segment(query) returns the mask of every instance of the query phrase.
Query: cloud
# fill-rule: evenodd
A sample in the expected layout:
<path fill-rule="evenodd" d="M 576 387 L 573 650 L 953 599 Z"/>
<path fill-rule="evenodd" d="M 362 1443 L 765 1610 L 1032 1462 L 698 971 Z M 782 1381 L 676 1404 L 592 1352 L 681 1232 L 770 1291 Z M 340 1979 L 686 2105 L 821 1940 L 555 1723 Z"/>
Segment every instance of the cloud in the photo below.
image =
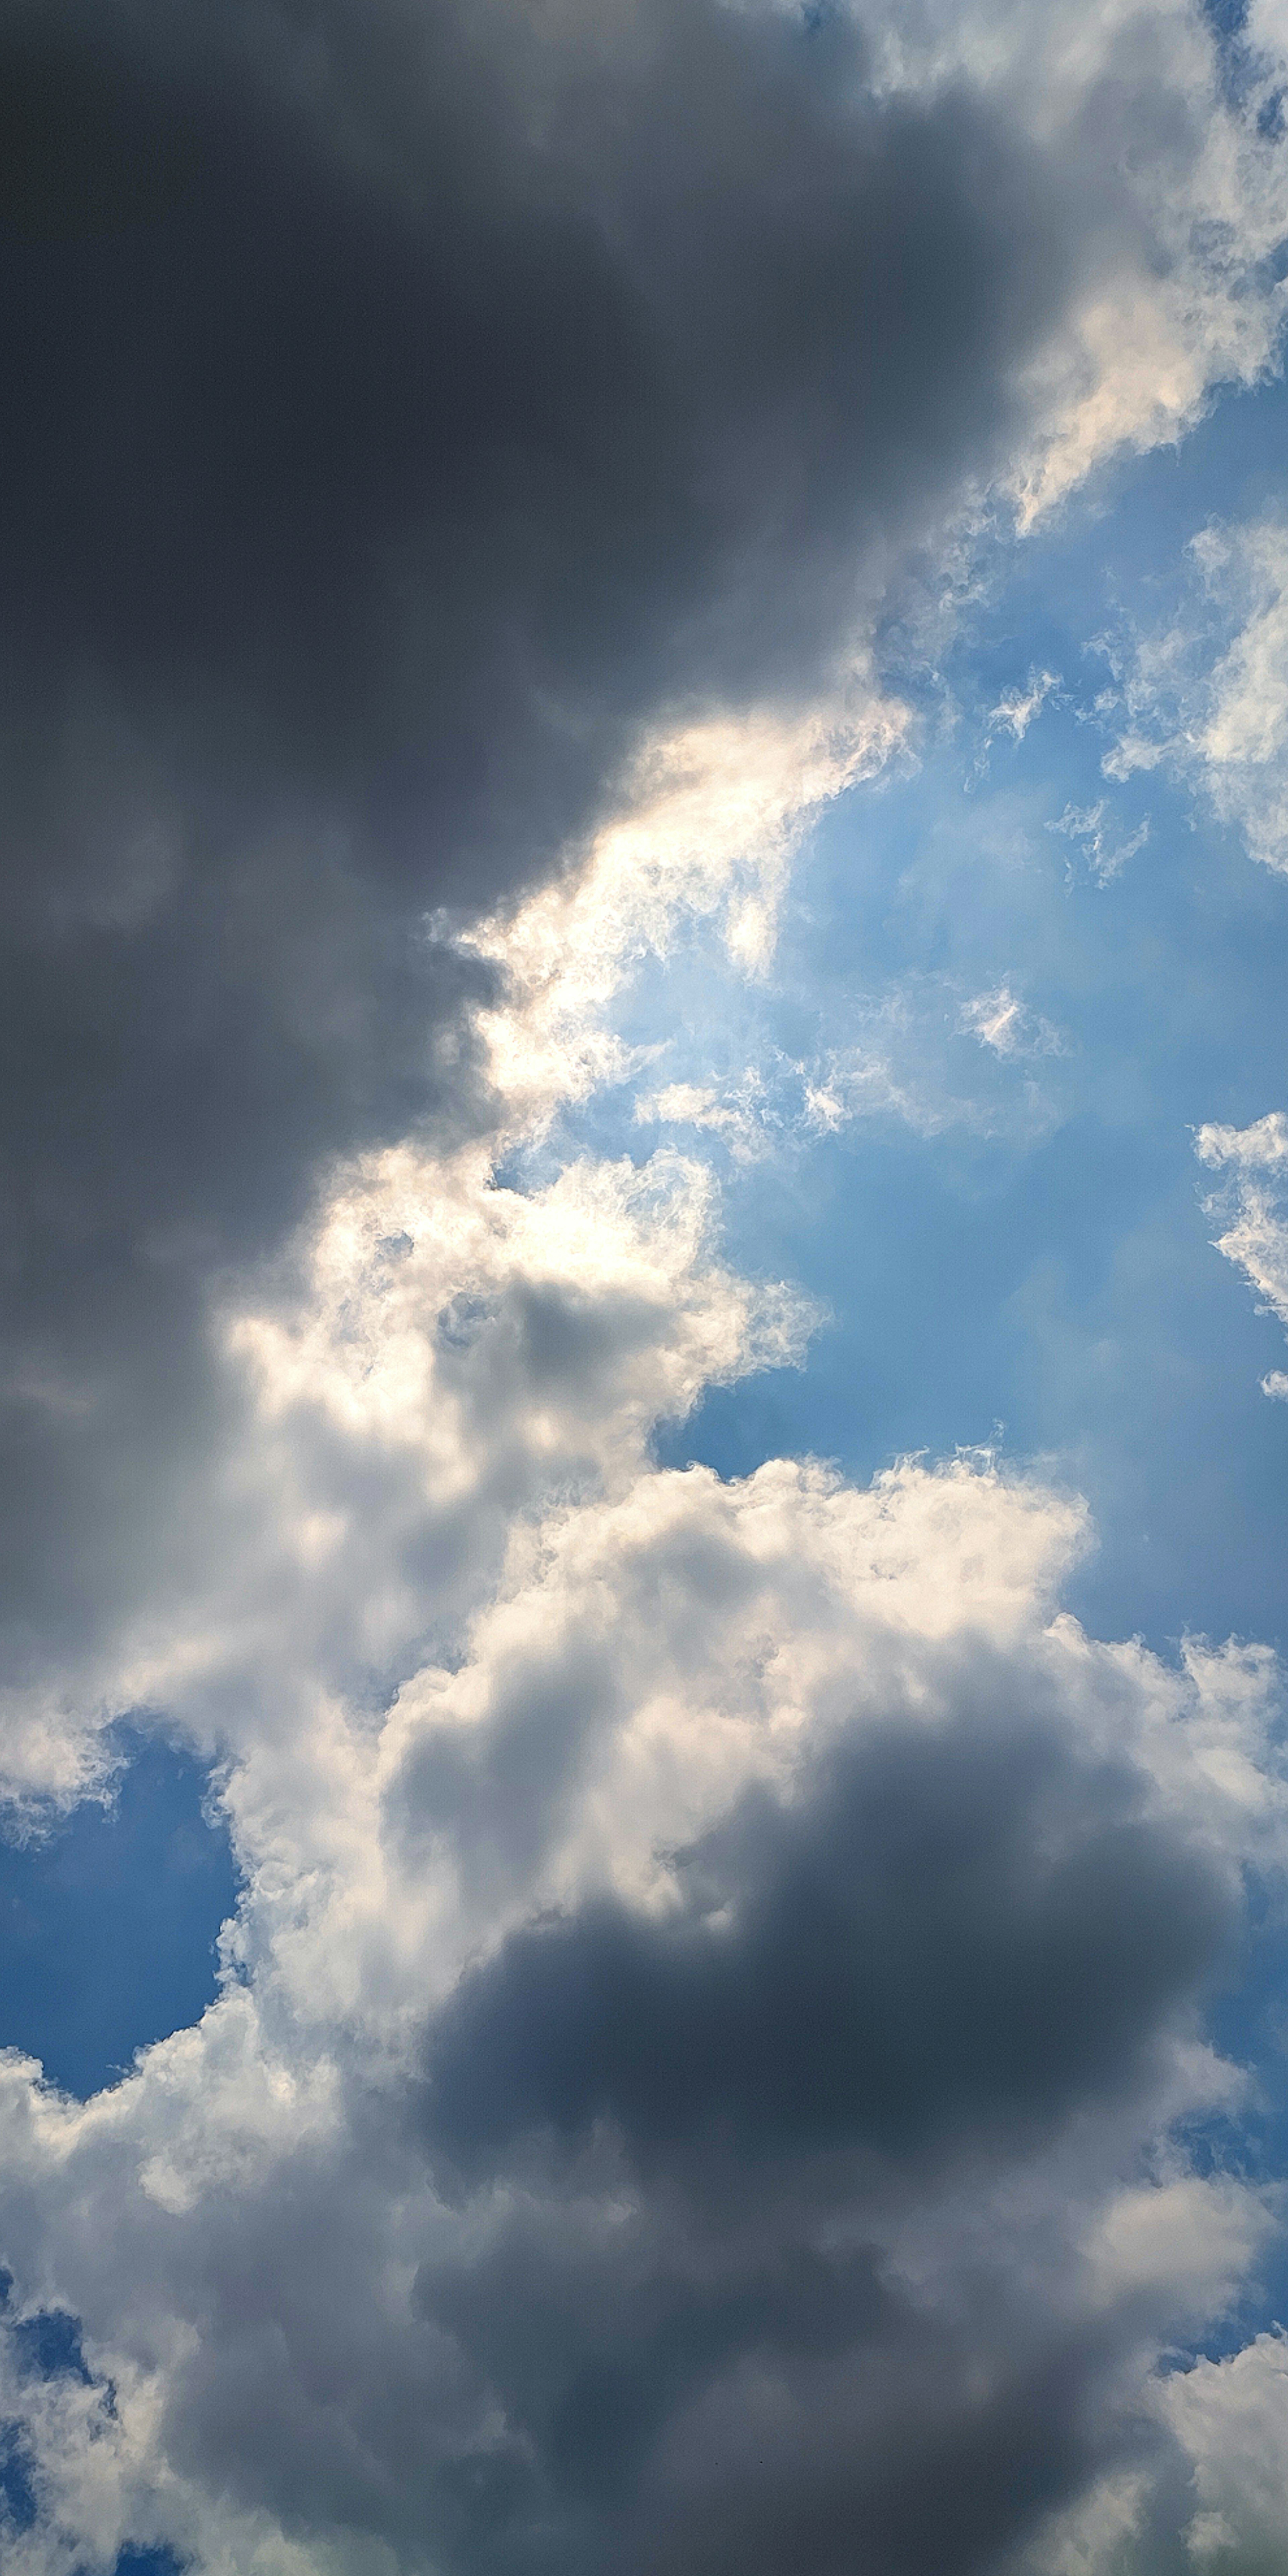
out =
<path fill-rule="evenodd" d="M 1221 1186 L 1207 1204 L 1207 1213 L 1227 1221 L 1214 1247 L 1244 1271 L 1264 1310 L 1275 1314 L 1288 1330 L 1288 1117 L 1276 1110 L 1243 1129 L 1215 1123 L 1203 1124 L 1196 1136 L 1196 1153 L 1208 1167 L 1224 1176 Z M 1285 1386 L 1283 1372 L 1271 1371 L 1262 1379 L 1264 1393 L 1281 1396 Z"/>
<path fill-rule="evenodd" d="M 506 929 L 515 908 L 555 946 L 582 930 L 576 974 L 642 937 L 610 893 L 667 865 L 702 882 L 704 821 L 760 850 L 727 899 L 734 953 L 764 960 L 784 857 L 809 810 L 903 738 L 872 664 L 873 637 L 910 563 L 965 543 L 991 501 L 1045 508 L 1114 445 L 1174 436 L 1218 380 L 1253 380 L 1273 356 L 1281 298 L 1262 256 L 1282 225 L 1281 160 L 1222 82 L 1200 13 L 1187 7 L 921 10 L 853 19 L 660 0 L 641 11 L 324 5 L 309 21 L 264 0 L 197 32 L 162 7 L 60 4 L 6 15 L 6 343 L 17 353 L 0 447 L 5 580 L 4 943 L 6 1292 L 5 1539 L 16 1573 L 5 1679 L 24 1692 L 102 1641 L 122 1602 L 226 1485 L 244 1425 L 209 1335 L 211 1287 L 281 1247 L 338 1158 L 489 1126 L 489 1073 L 548 1092 L 552 1012 L 567 1071 L 569 987 Z M 503 1051 L 497 977 L 527 978 L 526 1073 Z"/>
<path fill-rule="evenodd" d="M 1271 2570 L 1282 2549 L 1282 2494 L 1286 2468 L 1284 2442 L 1286 2361 L 1282 2334 L 1269 2332 L 1258 2335 L 1250 2345 L 1221 2361 L 1199 2360 L 1189 2369 L 1172 2374 L 1160 2393 L 1160 2410 L 1176 2434 L 1192 2466 L 1199 2507 L 1189 2537 L 1193 2559 L 1200 2569 L 1236 2567 L 1252 2576 Z"/>
<path fill-rule="evenodd" d="M 1095 155 L 1106 194 L 1088 216 L 1088 254 L 1059 331 L 1028 363 L 1024 379 L 1041 421 L 1010 483 L 1024 523 L 1031 524 L 1061 502 L 1098 460 L 1118 448 L 1142 450 L 1175 440 L 1199 417 L 1214 384 L 1251 381 L 1274 363 L 1282 308 L 1275 291 L 1246 298 L 1235 283 L 1254 238 L 1271 261 L 1282 231 L 1275 160 L 1275 103 L 1282 74 L 1283 19 L 1271 6 L 1259 17 L 1240 81 L 1229 82 L 1227 49 L 1210 13 L 1185 6 L 1108 8 L 1094 17 L 1023 1 L 999 10 L 991 0 L 924 0 L 882 22 L 875 44 L 879 71 L 893 84 L 911 76 L 941 93 L 964 76 L 991 96 L 1006 95 L 1008 114 L 1046 150 Z M 1214 80 L 1228 113 L 1212 118 L 1204 105 Z M 1123 148 L 1129 131 L 1143 147 L 1139 160 Z M 1165 85 L 1155 75 L 1162 55 L 1170 68 Z"/>
<path fill-rule="evenodd" d="M 1042 1017 L 1034 1013 L 1005 981 L 994 990 L 976 996 L 962 1006 L 961 1024 L 1001 1058 L 1059 1054 L 1064 1050 L 1058 1032 Z"/>
<path fill-rule="evenodd" d="M 1023 1723 L 991 1728 L 974 1717 L 959 1731 L 879 1736 L 795 1780 L 791 1805 L 754 1793 L 680 1855 L 678 1908 L 657 1922 L 604 1899 L 558 1921 L 512 1935 L 492 1965 L 465 1977 L 431 2042 L 429 2126 L 432 2139 L 485 2169 L 530 2130 L 586 2141 L 600 2121 L 617 2128 L 644 2170 L 711 2149 L 721 2165 L 849 2146 L 896 2159 L 904 2178 L 918 2159 L 981 2128 L 1016 2140 L 1079 2100 L 1141 2080 L 1136 2051 L 1216 1951 L 1227 1914 L 1224 1889 L 1139 1817 L 1122 1785 L 1101 1777 L 1092 1791 L 1068 1774 L 1066 1748 Z"/>
<path fill-rule="evenodd" d="M 879 774 L 903 749 L 911 730 L 911 712 L 901 701 L 880 693 L 870 664 L 853 669 L 842 686 L 804 715 L 759 714 L 689 726 L 645 742 L 631 776 L 628 808 L 600 829 L 579 869 L 471 930 L 462 947 L 502 972 L 503 994 L 481 1017 L 491 1075 L 509 1134 L 539 1134 L 557 1109 L 632 1069 L 630 1055 L 604 1026 L 610 1003 L 644 958 L 665 958 L 681 935 L 703 924 L 717 928 L 728 960 L 754 979 L 768 968 L 791 860 L 812 821 L 846 789 Z"/>
<path fill-rule="evenodd" d="M 748 1049 L 749 1060 L 720 1079 L 676 1079 L 635 1093 L 635 1124 L 693 1130 L 715 1138 L 736 1166 L 790 1154 L 862 1122 L 895 1120 L 926 1139 L 951 1131 L 1030 1137 L 1051 1122 L 1055 1107 L 1031 1076 L 1023 1082 L 979 1080 L 976 1069 L 963 1062 L 962 1036 L 973 1036 L 1002 1065 L 1065 1054 L 1059 1032 L 1005 985 L 962 1001 L 959 986 L 949 976 L 908 973 L 874 993 L 850 996 L 842 1021 L 857 1033 L 848 1041 L 796 1058 L 772 1042 Z M 709 1066 L 716 1049 L 710 1032 L 681 1029 L 649 1048 L 649 1070 L 658 1064 Z"/>
<path fill-rule="evenodd" d="M 1239 831 L 1254 859 L 1280 870 L 1288 863 L 1288 531 L 1274 514 L 1240 525 L 1210 525 L 1192 541 L 1193 586 L 1197 591 L 1173 625 L 1114 652 L 1117 689 L 1104 702 L 1126 724 L 1103 764 L 1107 775 L 1117 778 L 1165 765 L 1194 787 L 1220 819 Z"/>
<path fill-rule="evenodd" d="M 1071 1501 L 989 1469 L 907 1467 L 861 1492 L 822 1470 L 777 1462 L 741 1484 L 653 1469 L 516 1531 L 506 1572 L 452 1659 L 420 1669 L 388 1710 L 256 1733 L 227 1790 L 249 1883 L 235 1978 L 199 2026 L 149 2050 L 127 2082 L 83 2108 L 41 2094 L 20 2062 L 0 2068 L 0 2230 L 18 2274 L 14 2318 L 60 2307 L 79 2318 L 87 2378 L 5 2386 L 44 2515 L 28 2548 L 32 2573 L 109 2564 L 117 2533 L 159 2538 L 217 2570 L 596 2566 L 825 2565 L 866 2531 L 879 2568 L 987 2564 L 1131 2450 L 1153 2355 L 1182 2322 L 1231 2300 L 1265 2240 L 1269 2215 L 1254 2189 L 1186 2172 L 1182 2127 L 1229 2104 L 1238 2079 L 1201 2044 L 1201 1999 L 1239 1927 L 1241 1867 L 1276 1864 L 1285 1817 L 1271 1750 L 1273 1675 L 1264 1657 L 1192 1650 L 1185 1668 L 1089 1640 L 1053 1603 L 1086 1521 Z"/>
<path fill-rule="evenodd" d="M 1281 2329 L 1260 2332 L 1245 2346 L 1218 2359 L 1200 2355 L 1160 2374 L 1151 2393 L 1152 2409 L 1172 2451 L 1168 2475 L 1158 2482 L 1128 2472 L 1106 2480 L 1068 2519 L 1052 2564 L 1057 2576 L 1083 2576 L 1084 2569 L 1121 2568 L 1130 2576 L 1182 2568 L 1216 2576 L 1275 2576 L 1283 2555 L 1285 2347 Z"/>
<path fill-rule="evenodd" d="M 428 1633 L 447 1636 L 498 1577 L 515 1521 L 581 1491 L 611 1490 L 639 1469 L 658 1421 L 682 1419 L 709 1384 L 801 1358 L 817 1315 L 806 1297 L 782 1283 L 738 1278 L 717 1254 L 713 1179 L 694 1160 L 662 1151 L 642 1166 L 580 1160 L 532 1191 L 497 1185 L 492 1152 L 477 1144 L 439 1155 L 408 1143 L 350 1166 L 280 1267 L 228 1297 L 218 1318 L 224 1365 L 241 1402 L 241 1436 L 193 1528 L 180 1528 L 140 1602 L 127 1591 L 95 1652 L 65 1662 L 56 1683 L 11 1692 L 2 1778 L 11 1798 L 67 1797 L 112 1753 L 104 1722 L 129 1709 L 164 1709 L 187 1724 L 208 1753 L 253 1745 L 276 1695 L 282 1708 L 315 1691 L 387 1695 Z"/>
<path fill-rule="evenodd" d="M 658 1468 L 650 1443 L 712 1384 L 800 1357 L 813 1319 L 788 1284 L 738 1278 L 721 1256 L 711 1175 L 689 1154 L 613 1161 L 563 1150 L 556 1113 L 627 1069 L 609 1005 L 636 968 L 703 924 L 751 976 L 764 973 L 790 855 L 811 816 L 910 742 L 874 642 L 913 569 L 1008 509 L 1027 524 L 1116 447 L 1176 436 L 1216 382 L 1265 370 L 1282 304 L 1263 259 L 1283 212 L 1279 157 L 1222 84 L 1200 14 L 1176 5 L 823 15 L 710 7 L 232 10 L 212 32 L 156 8 L 66 4 L 8 15 L 7 343 L 22 356 L 2 453 L 12 748 L 3 819 L 11 1133 L 9 1794 L 67 1802 L 93 1783 L 113 1716 L 152 1712 L 215 1763 L 244 1886 L 213 2008 L 81 2106 L 11 2052 L 0 2063 L 0 2242 L 15 2278 L 0 2338 L 0 2459 L 18 2576 L 105 2576 L 126 2544 L 223 2576 L 553 2576 L 835 2567 L 863 2540 L 874 2576 L 994 2566 L 1115 2476 L 1181 2457 L 1154 2399 L 1167 2338 L 1236 2300 L 1273 2220 L 1264 2194 L 1201 2172 L 1185 2141 L 1239 2098 L 1204 2033 L 1204 1999 L 1241 1932 L 1244 1875 L 1282 1866 L 1276 1672 L 1264 1650 L 1097 1644 L 1057 1607 L 1088 1526 L 1076 1499 L 993 1467 L 902 1465 L 861 1491 L 816 1461 L 771 1461 L 743 1483 Z M 884 1023 L 815 1081 L 807 1115 L 930 1114 L 881 1049 Z M 40 2316 L 74 2319 L 82 2367 L 60 2369 Z"/>

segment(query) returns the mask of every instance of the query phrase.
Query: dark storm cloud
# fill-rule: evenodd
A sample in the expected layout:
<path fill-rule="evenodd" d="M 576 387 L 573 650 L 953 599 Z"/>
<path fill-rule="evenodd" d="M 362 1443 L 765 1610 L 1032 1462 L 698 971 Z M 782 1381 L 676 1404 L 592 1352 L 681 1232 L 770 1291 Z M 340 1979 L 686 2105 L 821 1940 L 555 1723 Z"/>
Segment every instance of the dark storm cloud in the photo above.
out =
<path fill-rule="evenodd" d="M 761 2216 L 753 2238 L 664 2204 L 647 2220 L 621 2207 L 614 2229 L 574 2231 L 533 2208 L 520 2184 L 515 2217 L 488 2260 L 457 2268 L 426 2265 L 418 2287 L 424 2321 L 449 2329 L 503 2402 L 511 2435 L 509 2454 L 477 2463 L 489 2514 L 462 2530 L 440 2507 L 432 2527 L 444 2536 L 449 2564 L 491 2570 L 664 2568 L 678 2576 L 855 2570 L 866 2576 L 945 2576 L 994 2562 L 1106 2458 L 1101 2389 L 1111 2341 L 982 2299 L 967 2333 L 947 2309 L 929 2313 L 885 2279 L 873 2250 L 808 2245 L 809 2196 Z"/>
<path fill-rule="evenodd" d="M 868 2576 L 929 2576 L 990 2565 L 1113 2454 L 1103 2396 L 1125 2336 L 1121 2323 L 1063 2325 L 984 2264 L 963 2303 L 925 2307 L 892 2284 L 863 2240 L 864 2212 L 1021 2159 L 1056 2131 L 1159 2083 L 1161 2047 L 1186 2028 L 1233 1932 L 1236 1898 L 1227 1878 L 1176 1828 L 1151 1820 L 1134 1769 L 1087 1759 L 1063 1727 L 1000 1715 L 854 1741 L 777 1798 L 758 1790 L 681 1858 L 678 1910 L 646 1917 L 606 1899 L 520 1929 L 463 1978 L 431 2030 L 421 2117 L 440 2180 L 453 2199 L 514 2211 L 482 2260 L 424 2266 L 419 2295 L 424 2318 L 449 2329 L 500 2397 L 518 2443 L 506 2533 L 459 2543 L 464 2566 L 541 2568 L 545 2516 L 556 2513 L 571 2564 L 699 2571 L 859 2571 Z"/>
<path fill-rule="evenodd" d="M 719 2162 L 854 2145 L 907 2158 L 980 2130 L 1010 2135 L 1147 2077 L 1151 2051 L 1174 2006 L 1188 2003 L 1228 1924 L 1228 1892 L 1173 1833 L 1132 1813 L 1127 1779 L 1081 1770 L 1047 1731 L 985 1735 L 975 1725 L 952 1736 L 904 1736 L 849 1751 L 790 1806 L 757 1791 L 683 1859 L 680 1911 L 654 1921 L 608 1899 L 512 1934 L 494 1959 L 466 1975 L 432 2037 L 428 2118 L 432 2137 L 469 2166 L 485 2165 L 527 2129 L 585 2138 L 599 2119 L 613 2123 L 646 2169 L 707 2141 Z"/>
<path fill-rule="evenodd" d="M 168 2435 L 175 2460 L 299 2529 L 381 2533 L 413 2563 L 489 2576 L 592 2576 L 608 2569 L 665 2568 L 676 2576 L 792 2575 L 949 2576 L 994 2562 L 1110 2455 L 1103 2419 L 1102 2384 L 1114 2357 L 1107 2338 L 1035 2323 L 1004 2307 L 968 2335 L 946 2314 L 926 2315 L 882 2282 L 870 2251 L 817 2254 L 804 2245 L 701 2247 L 679 2231 L 618 2223 L 615 2242 L 521 2205 L 492 2259 L 422 2270 L 414 2315 L 397 2344 L 342 2346 L 319 2299 L 310 2342 L 275 2246 L 262 2245 L 259 2297 L 240 2279 L 238 2333 L 210 2341 L 180 2376 Z M 319 2248 L 328 2304 L 339 2286 Z M 313 2390 L 323 2376 L 333 2403 L 320 2405 Z"/>
<path fill-rule="evenodd" d="M 4 1117 L 6 1530 L 19 1607 L 9 1666 L 19 1676 L 92 1631 L 174 1529 L 220 1418 L 201 1328 L 205 1283 L 281 1236 L 327 1156 L 436 1118 L 482 1116 L 468 1045 L 469 975 L 422 935 L 427 907 L 481 904 L 522 887 L 601 811 L 641 725 L 668 707 L 807 693 L 852 619 L 866 575 L 994 457 L 1013 420 L 1008 377 L 1060 301 L 1061 190 L 965 95 L 914 112 L 864 98 L 862 41 L 843 26 L 686 5 L 558 18 L 496 7 L 236 8 L 193 18 L 148 4 L 24 6 L 0 16 L 0 323 L 7 363 L 0 431 Z"/>

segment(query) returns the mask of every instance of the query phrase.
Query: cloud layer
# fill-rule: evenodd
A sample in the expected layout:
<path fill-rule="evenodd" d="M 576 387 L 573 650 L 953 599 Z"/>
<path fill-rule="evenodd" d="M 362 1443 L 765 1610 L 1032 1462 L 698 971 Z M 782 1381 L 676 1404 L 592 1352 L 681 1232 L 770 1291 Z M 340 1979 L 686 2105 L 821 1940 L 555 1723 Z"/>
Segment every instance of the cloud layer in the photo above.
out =
<path fill-rule="evenodd" d="M 444 902 L 477 916 L 577 855 L 589 831 L 639 801 L 646 745 L 773 708 L 795 722 L 867 688 L 872 633 L 910 573 L 938 593 L 937 550 L 992 504 L 1045 506 L 1115 445 L 1177 435 L 1217 379 L 1254 377 L 1273 355 L 1281 297 L 1264 260 L 1282 224 L 1280 161 L 1189 6 L 923 11 L 867 19 L 709 5 L 534 13 L 523 6 L 237 7 L 200 33 L 144 0 L 103 11 L 67 4 L 6 11 L 6 342 L 16 353 L 1 447 L 6 612 L 5 915 L 6 1490 L 23 1498 L 4 1528 L 18 1574 L 7 1674 L 21 1682 L 97 1631 L 184 1512 L 193 1457 L 222 1472 L 230 1399 L 208 1352 L 209 1281 L 282 1241 L 331 1159 L 433 1125 L 475 1130 L 489 1115 L 472 1020 L 488 976 L 424 925 Z"/>
<path fill-rule="evenodd" d="M 800 1358 L 816 1316 L 789 1284 L 732 1271 L 703 1162 L 564 1151 L 559 1111 L 646 1069 L 610 1025 L 621 984 L 705 924 L 741 972 L 765 972 L 790 854 L 811 816 L 913 740 L 881 662 L 882 631 L 961 596 L 983 525 L 1034 521 L 1114 450 L 1176 438 L 1220 381 L 1254 381 L 1277 347 L 1283 180 L 1259 55 L 1232 69 L 1198 10 L 1160 4 L 792 13 L 772 8 L 236 7 L 204 29 L 147 0 L 6 12 L 6 333 L 23 357 L 0 448 L 11 754 L 4 787 L 8 1452 L 13 1603 L 4 1674 L 4 1793 L 27 1818 L 101 1785 L 106 1725 L 125 1710 L 173 1730 L 212 1763 L 246 1885 L 215 2006 L 87 2105 L 0 2061 L 0 2522 L 16 2576 L 108 2576 L 121 2547 L 171 2549 L 207 2576 L 755 2576 L 1094 2566 L 1086 2533 L 1137 2534 L 1142 2568 L 1212 2539 L 1277 2345 L 1176 2385 L 1159 2368 L 1170 2338 L 1232 2313 L 1274 2222 L 1270 2197 L 1201 2155 L 1245 2081 L 1208 2043 L 1205 2010 L 1239 1953 L 1248 1881 L 1277 1879 L 1285 1832 L 1274 1660 L 1262 1649 L 1097 1644 L 1058 1605 L 1089 1529 L 1076 1498 L 983 1460 L 903 1464 L 860 1490 L 815 1461 L 772 1460 L 743 1482 L 658 1467 L 652 1442 L 712 1385 Z M 1000 1057 L 1059 1045 L 1008 983 L 948 1015 Z M 828 1065 L 809 1114 L 850 1116 L 889 1074 L 865 1054 Z M 994 711 L 1019 739 L 1033 694 Z"/>

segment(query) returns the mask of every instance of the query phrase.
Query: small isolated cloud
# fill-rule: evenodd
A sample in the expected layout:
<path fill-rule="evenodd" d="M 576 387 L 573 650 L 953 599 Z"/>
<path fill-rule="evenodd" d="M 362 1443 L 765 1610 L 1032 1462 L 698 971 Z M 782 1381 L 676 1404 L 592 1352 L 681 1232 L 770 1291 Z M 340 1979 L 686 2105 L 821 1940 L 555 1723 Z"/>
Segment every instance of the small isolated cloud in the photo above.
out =
<path fill-rule="evenodd" d="M 641 1096 L 634 1112 L 637 1123 L 673 1125 L 703 1131 L 719 1139 L 735 1163 L 748 1164 L 871 1119 L 892 1119 L 929 1138 L 949 1126 L 982 1124 L 982 1114 L 974 1103 L 953 1097 L 900 992 L 866 1014 L 873 1035 L 852 1045 L 832 1048 L 816 1058 L 795 1061 L 773 1052 L 763 1070 L 752 1067 L 729 1084 L 676 1082 Z"/>
<path fill-rule="evenodd" d="M 987 767 L 992 745 L 1000 734 L 1007 734 L 1015 746 L 1023 741 L 1031 726 L 1048 702 L 1059 697 L 1061 685 L 1059 675 L 1047 669 L 1030 668 L 1026 683 L 1004 692 L 987 714 L 985 730 L 974 773 L 977 778 Z"/>
<path fill-rule="evenodd" d="M 1107 886 L 1150 838 L 1150 820 L 1147 816 L 1133 832 L 1121 841 L 1115 840 L 1113 819 L 1108 814 L 1107 800 L 1102 799 L 1085 808 L 1069 803 L 1059 818 L 1047 824 L 1047 830 L 1061 835 L 1080 847 L 1090 873 L 1100 886 Z"/>
<path fill-rule="evenodd" d="M 1026 687 L 1003 694 L 989 716 L 990 731 L 1007 730 L 1016 742 L 1022 741 L 1032 723 L 1059 685 L 1058 674 L 1045 670 L 1031 670 Z"/>
<path fill-rule="evenodd" d="M 1242 1269 L 1256 1293 L 1262 1311 L 1273 1313 L 1288 1332 L 1288 1114 L 1275 1110 L 1243 1129 L 1211 1122 L 1200 1127 L 1195 1141 L 1200 1161 L 1222 1176 L 1220 1186 L 1207 1203 L 1207 1212 L 1225 1221 L 1214 1247 Z M 1261 1380 L 1264 1393 L 1275 1398 L 1288 1398 L 1288 1374 L 1272 1370 Z"/>
<path fill-rule="evenodd" d="M 971 998 L 961 1009 L 961 1027 L 1002 1058 L 1062 1054 L 1063 1042 L 1053 1025 L 1033 1012 L 1005 981 L 992 990 Z"/>

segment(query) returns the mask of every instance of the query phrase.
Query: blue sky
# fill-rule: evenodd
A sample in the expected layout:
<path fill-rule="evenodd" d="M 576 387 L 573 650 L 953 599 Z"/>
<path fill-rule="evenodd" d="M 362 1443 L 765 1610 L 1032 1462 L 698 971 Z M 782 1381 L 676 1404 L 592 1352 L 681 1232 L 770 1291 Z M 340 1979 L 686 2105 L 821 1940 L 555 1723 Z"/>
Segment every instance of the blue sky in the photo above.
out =
<path fill-rule="evenodd" d="M 127 2071 L 135 2050 L 198 2018 L 215 1993 L 216 1941 L 221 1924 L 236 1910 L 237 1882 L 221 1818 L 208 1807 L 206 1775 L 189 1753 L 126 1731 L 119 1746 L 120 1774 L 110 1803 L 81 1805 L 63 1824 L 0 1850 L 0 1903 L 3 1907 L 4 2043 L 39 2056 L 53 2082 L 85 2098 Z"/>

